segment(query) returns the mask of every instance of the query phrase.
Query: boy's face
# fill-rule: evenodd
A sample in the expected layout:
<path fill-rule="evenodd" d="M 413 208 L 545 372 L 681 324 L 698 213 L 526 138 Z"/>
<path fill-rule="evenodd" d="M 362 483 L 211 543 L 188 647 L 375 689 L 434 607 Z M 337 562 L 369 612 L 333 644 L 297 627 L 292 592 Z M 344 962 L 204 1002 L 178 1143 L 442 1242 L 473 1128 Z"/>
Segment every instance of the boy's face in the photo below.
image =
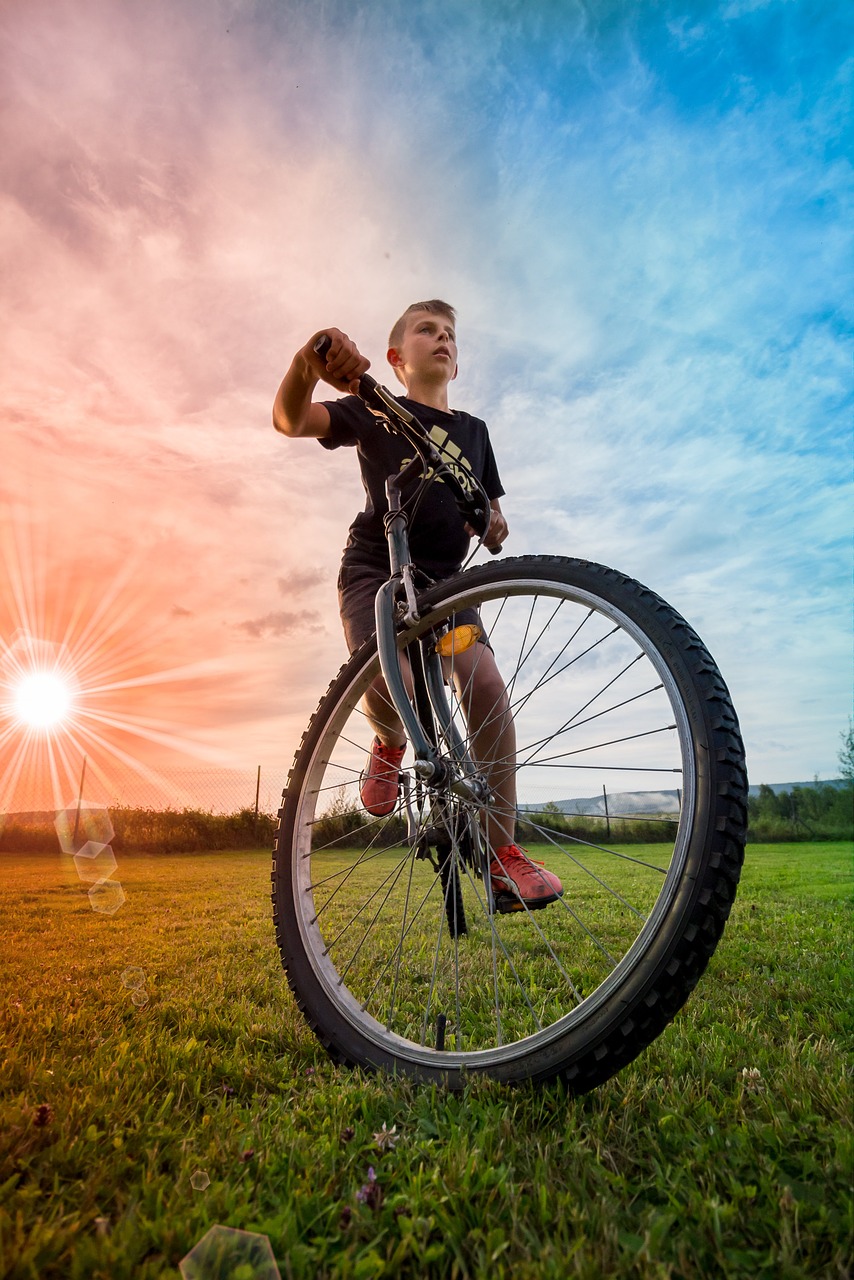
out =
<path fill-rule="evenodd" d="M 410 313 L 406 318 L 404 334 L 397 348 L 389 348 L 388 359 L 398 374 L 408 386 L 412 379 L 433 381 L 447 384 L 457 376 L 457 348 L 454 324 L 450 319 L 444 316 L 421 311 Z"/>

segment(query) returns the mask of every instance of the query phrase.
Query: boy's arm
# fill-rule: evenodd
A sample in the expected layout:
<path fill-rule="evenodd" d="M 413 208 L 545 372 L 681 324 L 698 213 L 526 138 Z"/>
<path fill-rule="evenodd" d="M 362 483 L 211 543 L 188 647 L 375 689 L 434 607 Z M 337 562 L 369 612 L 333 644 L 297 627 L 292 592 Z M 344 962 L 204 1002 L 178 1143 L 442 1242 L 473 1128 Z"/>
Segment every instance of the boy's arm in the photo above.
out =
<path fill-rule="evenodd" d="M 371 365 L 347 335 L 334 328 L 327 328 L 318 332 L 296 354 L 277 392 L 273 408 L 273 426 L 280 432 L 291 438 L 322 438 L 330 432 L 330 417 L 328 411 L 322 403 L 311 403 L 314 389 L 319 381 L 324 381 L 339 391 L 356 391 L 359 378 Z M 324 360 L 314 350 L 314 345 L 323 333 L 328 335 L 332 342 Z"/>

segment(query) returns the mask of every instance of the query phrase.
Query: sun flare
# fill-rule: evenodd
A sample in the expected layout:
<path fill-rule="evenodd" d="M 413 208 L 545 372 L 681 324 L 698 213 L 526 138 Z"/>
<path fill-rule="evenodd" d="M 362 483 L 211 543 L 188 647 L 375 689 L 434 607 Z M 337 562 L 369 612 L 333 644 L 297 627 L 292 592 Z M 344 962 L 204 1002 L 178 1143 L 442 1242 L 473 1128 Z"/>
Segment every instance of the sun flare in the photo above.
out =
<path fill-rule="evenodd" d="M 60 672 L 48 670 L 36 670 L 25 675 L 18 683 L 13 695 L 13 704 L 17 719 L 31 729 L 44 731 L 61 728 L 67 719 L 75 699 L 69 681 Z"/>

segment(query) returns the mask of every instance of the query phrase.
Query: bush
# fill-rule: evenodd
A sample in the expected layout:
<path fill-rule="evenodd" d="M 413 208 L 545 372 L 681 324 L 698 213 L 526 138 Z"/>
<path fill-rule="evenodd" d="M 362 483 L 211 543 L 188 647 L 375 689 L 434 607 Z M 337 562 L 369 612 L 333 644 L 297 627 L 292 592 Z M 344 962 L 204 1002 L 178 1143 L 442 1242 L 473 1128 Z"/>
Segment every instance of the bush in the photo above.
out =
<path fill-rule="evenodd" d="M 383 822 L 367 821 L 365 811 L 347 798 L 344 786 L 338 790 L 326 812 L 315 822 L 312 834 L 312 849 L 363 848 L 376 841 L 379 846 L 400 843 L 406 838 L 406 822 L 395 814 Z"/>
<path fill-rule="evenodd" d="M 115 834 L 111 843 L 114 852 L 141 852 L 168 853 L 230 850 L 263 846 L 272 847 L 276 821 L 274 815 L 256 814 L 248 808 L 229 815 L 219 815 L 197 809 L 161 810 L 117 806 L 108 808 Z M 42 814 L 29 821 L 13 815 L 0 833 L 0 851 L 31 852 L 54 852 L 59 845 L 51 814 Z"/>
<path fill-rule="evenodd" d="M 835 840 L 854 838 L 854 784 L 848 782 L 840 787 L 818 782 L 810 787 L 797 787 L 789 791 L 775 792 L 765 784 L 760 787 L 758 794 L 749 798 L 748 807 L 749 823 L 748 840 L 752 842 Z"/>

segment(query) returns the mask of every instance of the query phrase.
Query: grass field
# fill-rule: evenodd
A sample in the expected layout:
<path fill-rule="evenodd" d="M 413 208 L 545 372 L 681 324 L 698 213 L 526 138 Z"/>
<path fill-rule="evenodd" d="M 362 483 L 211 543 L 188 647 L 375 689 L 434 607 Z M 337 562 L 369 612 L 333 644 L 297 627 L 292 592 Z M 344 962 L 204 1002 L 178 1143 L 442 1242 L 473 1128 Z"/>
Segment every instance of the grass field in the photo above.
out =
<path fill-rule="evenodd" d="M 740 893 L 725 937 L 700 987 L 668 1031 L 632 1065 L 593 1094 L 574 1100 L 557 1086 L 537 1091 L 475 1082 L 459 1097 L 334 1067 L 314 1042 L 287 991 L 273 939 L 269 900 L 269 856 L 261 852 L 163 857 L 121 854 L 117 872 L 128 898 L 113 917 L 93 913 L 69 857 L 1 855 L 3 989 L 0 995 L 0 1276 L 23 1280 L 115 1280 L 178 1277 L 178 1262 L 216 1222 L 268 1235 L 283 1277 L 468 1276 L 525 1277 L 847 1277 L 852 1252 L 851 847 L 842 843 L 750 847 Z M 121 981 L 128 967 L 141 970 L 134 990 Z M 395 1126 L 394 1145 L 375 1139 Z"/>

